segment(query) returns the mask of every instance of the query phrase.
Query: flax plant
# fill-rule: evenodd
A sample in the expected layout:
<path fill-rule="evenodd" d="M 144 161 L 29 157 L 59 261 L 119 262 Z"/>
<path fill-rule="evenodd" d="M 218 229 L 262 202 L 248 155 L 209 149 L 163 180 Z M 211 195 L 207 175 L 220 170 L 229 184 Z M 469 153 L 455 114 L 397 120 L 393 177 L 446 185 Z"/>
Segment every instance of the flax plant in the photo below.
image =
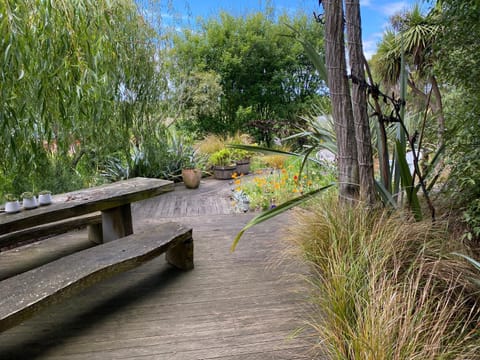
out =
<path fill-rule="evenodd" d="M 475 278 L 474 268 L 457 256 L 451 254 L 451 247 L 447 241 L 446 225 L 439 223 L 433 225 L 429 222 L 415 222 L 401 214 L 382 211 L 368 213 L 359 208 L 342 206 L 326 195 L 309 210 L 298 211 L 289 236 L 302 250 L 302 255 L 312 266 L 312 274 L 308 279 L 311 289 L 311 316 L 306 322 L 316 335 L 317 342 L 313 351 L 330 359 L 364 359 L 369 360 L 396 359 L 478 359 L 480 352 L 480 332 L 478 326 L 480 318 L 480 304 L 477 285 L 468 279 Z M 459 243 L 457 251 L 463 247 Z"/>

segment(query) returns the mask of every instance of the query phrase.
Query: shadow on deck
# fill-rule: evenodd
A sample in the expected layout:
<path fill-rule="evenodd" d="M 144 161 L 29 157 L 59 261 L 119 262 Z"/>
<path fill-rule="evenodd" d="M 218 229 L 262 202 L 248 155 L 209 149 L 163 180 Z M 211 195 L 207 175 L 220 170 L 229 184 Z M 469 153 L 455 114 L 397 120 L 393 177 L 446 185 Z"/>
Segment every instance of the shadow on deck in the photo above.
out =
<path fill-rule="evenodd" d="M 234 236 L 253 215 L 249 214 L 234 214 L 230 203 L 228 182 L 205 180 L 198 190 L 188 190 L 179 184 L 174 192 L 136 204 L 133 209 L 135 228 L 146 228 L 151 223 L 174 220 L 193 226 L 195 246 L 195 269 L 188 272 L 180 272 L 168 266 L 162 256 L 140 267 L 100 283 L 12 329 L 0 334 L 0 359 L 166 359 L 170 360 L 209 359 L 308 359 L 307 352 L 309 348 L 307 335 L 291 336 L 300 327 L 304 305 L 301 289 L 303 282 L 298 275 L 303 269 L 292 260 L 284 260 L 281 227 L 288 220 L 288 214 L 255 227 L 246 233 L 237 250 L 232 254 L 229 249 Z M 87 245 L 83 231 L 29 245 L 23 250 L 12 250 L 0 254 L 0 272 L 21 263 L 55 256 L 51 249 L 61 253 Z"/>

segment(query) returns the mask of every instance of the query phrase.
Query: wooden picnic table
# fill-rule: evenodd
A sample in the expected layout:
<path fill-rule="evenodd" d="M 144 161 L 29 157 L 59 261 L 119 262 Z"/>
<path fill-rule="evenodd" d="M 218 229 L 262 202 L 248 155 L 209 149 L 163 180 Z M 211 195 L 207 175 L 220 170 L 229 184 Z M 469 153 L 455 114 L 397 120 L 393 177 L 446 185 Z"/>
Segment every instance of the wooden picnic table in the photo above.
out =
<path fill-rule="evenodd" d="M 44 224 L 76 217 L 95 212 L 100 211 L 102 216 L 101 232 L 98 236 L 98 242 L 106 242 L 132 234 L 133 228 L 131 210 L 131 203 L 159 195 L 174 189 L 173 181 L 138 177 L 130 179 L 53 196 L 52 204 L 28 210 L 24 210 L 15 214 L 0 213 L 0 235 L 6 234 Z"/>
<path fill-rule="evenodd" d="M 114 275 L 134 268 L 160 255 L 165 253 L 167 262 L 179 269 L 186 270 L 193 269 L 193 244 L 192 229 L 177 223 L 161 223 L 153 229 L 133 234 L 131 203 L 159 195 L 174 189 L 173 182 L 164 180 L 147 178 L 133 178 L 131 179 L 54 196 L 52 204 L 14 214 L 0 214 L 0 235 L 8 236 L 24 230 L 35 229 L 42 225 L 101 211 L 101 222 L 97 239 L 91 239 L 102 244 L 68 255 L 0 281 L 0 333 L 29 318 L 48 306 L 53 305 L 85 288 Z"/>

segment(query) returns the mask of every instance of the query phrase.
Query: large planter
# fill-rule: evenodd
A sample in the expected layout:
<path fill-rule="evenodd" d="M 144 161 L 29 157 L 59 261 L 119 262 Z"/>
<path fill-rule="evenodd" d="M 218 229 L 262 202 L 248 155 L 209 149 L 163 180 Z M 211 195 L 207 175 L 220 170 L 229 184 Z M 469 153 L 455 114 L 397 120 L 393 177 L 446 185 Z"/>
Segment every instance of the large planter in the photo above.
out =
<path fill-rule="evenodd" d="M 183 181 L 186 187 L 190 189 L 195 189 L 199 187 L 202 175 L 202 171 L 199 169 L 183 169 L 182 171 L 182 175 Z"/>
<path fill-rule="evenodd" d="M 236 166 L 234 165 L 230 165 L 232 166 L 214 166 L 214 177 L 217 179 L 221 180 L 225 180 L 232 179 L 233 174 L 236 170 Z"/>
<path fill-rule="evenodd" d="M 241 161 L 236 161 L 236 172 L 240 175 L 247 175 L 250 171 L 250 160 L 239 160 Z"/>

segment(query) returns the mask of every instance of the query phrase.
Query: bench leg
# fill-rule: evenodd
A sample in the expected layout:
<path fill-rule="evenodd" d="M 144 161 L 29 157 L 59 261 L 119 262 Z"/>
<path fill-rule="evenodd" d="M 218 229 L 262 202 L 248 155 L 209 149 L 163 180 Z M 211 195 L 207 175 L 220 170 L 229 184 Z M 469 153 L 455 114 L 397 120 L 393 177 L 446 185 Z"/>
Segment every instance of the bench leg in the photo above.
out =
<path fill-rule="evenodd" d="M 192 238 L 179 242 L 167 250 L 166 255 L 166 260 L 172 265 L 182 270 L 190 270 L 194 268 L 193 257 L 194 250 L 193 245 L 193 239 Z"/>
<path fill-rule="evenodd" d="M 96 224 L 90 224 L 87 226 L 88 232 L 88 239 L 96 244 L 100 244 L 103 243 L 103 237 L 102 226 L 101 222 Z"/>
<path fill-rule="evenodd" d="M 106 210 L 102 211 L 102 225 L 103 241 L 108 242 L 128 235 L 133 234 L 133 228 L 132 221 L 131 208 L 130 204 L 126 204 L 119 207 Z"/>

